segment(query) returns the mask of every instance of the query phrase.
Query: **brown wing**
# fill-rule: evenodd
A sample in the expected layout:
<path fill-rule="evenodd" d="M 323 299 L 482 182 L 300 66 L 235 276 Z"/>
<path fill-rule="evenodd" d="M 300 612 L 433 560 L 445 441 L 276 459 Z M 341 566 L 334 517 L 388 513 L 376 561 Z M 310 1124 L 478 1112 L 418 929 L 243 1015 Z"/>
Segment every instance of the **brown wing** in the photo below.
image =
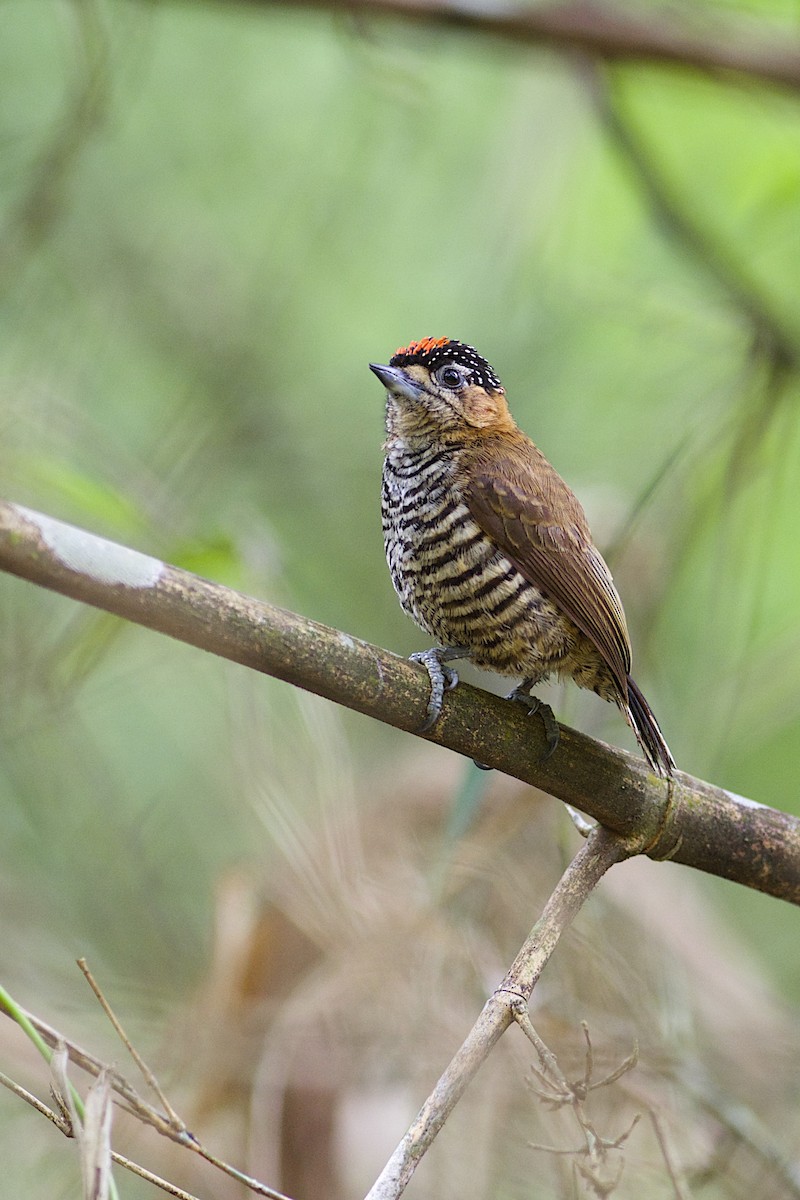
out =
<path fill-rule="evenodd" d="M 630 644 L 624 613 L 608 567 L 594 546 L 582 507 L 564 482 L 534 444 L 519 434 L 510 445 L 508 439 L 485 441 L 470 467 L 466 501 L 473 517 L 488 536 L 506 554 L 523 576 L 568 616 L 597 649 L 610 670 L 623 699 L 627 702 L 627 678 L 631 663 Z"/>

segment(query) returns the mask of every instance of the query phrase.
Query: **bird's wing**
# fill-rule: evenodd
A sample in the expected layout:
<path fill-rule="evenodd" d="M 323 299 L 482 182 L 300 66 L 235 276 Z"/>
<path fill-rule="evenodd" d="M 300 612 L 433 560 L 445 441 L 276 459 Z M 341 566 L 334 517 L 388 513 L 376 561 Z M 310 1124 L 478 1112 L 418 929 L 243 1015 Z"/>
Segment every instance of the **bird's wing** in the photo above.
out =
<path fill-rule="evenodd" d="M 533 443 L 526 442 L 480 454 L 473 463 L 466 494 L 467 504 L 475 521 L 531 584 L 568 616 L 597 649 L 610 670 L 623 700 L 627 700 L 627 678 L 631 663 L 630 643 L 623 609 L 607 565 L 594 546 L 582 508 L 566 484 Z"/>

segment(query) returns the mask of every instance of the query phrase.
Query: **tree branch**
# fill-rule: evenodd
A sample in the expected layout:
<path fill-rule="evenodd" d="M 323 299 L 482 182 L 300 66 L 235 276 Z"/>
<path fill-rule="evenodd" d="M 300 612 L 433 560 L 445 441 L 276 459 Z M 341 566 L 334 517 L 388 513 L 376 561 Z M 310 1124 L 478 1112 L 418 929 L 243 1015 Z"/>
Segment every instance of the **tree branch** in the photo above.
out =
<path fill-rule="evenodd" d="M 518 44 L 542 45 L 559 51 L 586 54 L 601 61 L 646 63 L 681 67 L 707 75 L 730 74 L 785 88 L 800 90 L 800 43 L 776 32 L 770 39 L 753 39 L 748 32 L 722 32 L 716 25 L 708 35 L 679 27 L 673 17 L 666 19 L 650 12 L 644 17 L 607 3 L 578 1 L 524 6 L 474 3 L 470 0 L 285 0 L 282 6 L 325 9 L 355 14 L 360 17 L 393 16 L 409 21 L 488 34 Z M 261 7 L 274 6 L 274 0 L 246 0 Z"/>
<path fill-rule="evenodd" d="M 0 501 L 0 569 L 246 666 L 274 676 L 408 732 L 416 733 L 424 719 L 429 688 L 426 670 L 384 650 L 293 613 L 280 609 L 13 503 Z M 679 772 L 668 785 L 653 775 L 643 760 L 562 726 L 558 751 L 544 761 L 545 739 L 542 724 L 528 719 L 520 707 L 464 683 L 446 695 L 442 717 L 425 738 L 489 765 L 572 804 L 624 838 L 635 834 L 649 858 L 669 858 L 795 903 L 800 903 L 800 820 Z"/>
<path fill-rule="evenodd" d="M 405 1189 L 421 1158 L 430 1147 L 458 1102 L 502 1035 L 515 1020 L 541 1045 L 530 1023 L 528 1004 L 534 988 L 562 935 L 610 866 L 639 851 L 638 847 L 601 827 L 596 827 L 566 869 L 506 975 L 487 1001 L 477 1020 L 368 1194 L 365 1200 L 396 1200 Z"/>
<path fill-rule="evenodd" d="M 582 74 L 601 122 L 613 145 L 631 172 L 638 191 L 661 231 L 686 252 L 749 324 L 752 331 L 754 349 L 766 355 L 778 379 L 784 372 L 797 370 L 800 353 L 797 336 L 729 248 L 722 243 L 700 217 L 693 202 L 685 200 L 658 161 L 657 156 L 631 120 L 616 79 L 593 64 L 587 64 Z"/>

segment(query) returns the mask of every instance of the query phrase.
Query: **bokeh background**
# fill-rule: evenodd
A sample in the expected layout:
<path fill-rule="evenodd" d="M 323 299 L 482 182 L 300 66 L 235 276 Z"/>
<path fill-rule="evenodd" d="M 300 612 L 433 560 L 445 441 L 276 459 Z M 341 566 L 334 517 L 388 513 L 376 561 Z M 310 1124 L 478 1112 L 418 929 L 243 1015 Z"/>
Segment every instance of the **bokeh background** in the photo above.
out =
<path fill-rule="evenodd" d="M 641 62 L 605 68 L 560 53 L 417 23 L 258 4 L 5 1 L 0 42 L 0 463 L 4 495 L 406 654 L 427 644 L 398 609 L 383 560 L 378 507 L 383 397 L 367 366 L 415 337 L 447 335 L 475 344 L 503 378 L 515 415 L 580 495 L 627 604 L 637 673 L 682 768 L 759 801 L 795 811 L 800 714 L 800 556 L 798 552 L 800 297 L 800 102 L 791 89 Z M 84 953 L 125 1023 L 196 1124 L 239 1162 L 289 1190 L 289 1100 L 274 1078 L 300 1080 L 297 1129 L 307 1129 L 320 1094 L 327 1139 L 300 1152 L 322 1175 L 294 1185 L 296 1198 L 362 1193 L 446 1061 L 575 845 L 556 803 L 482 775 L 449 754 L 13 579 L 1 579 L 0 979 L 21 1002 L 110 1061 L 123 1059 L 73 963 Z M 549 1030 L 569 1062 L 583 1052 L 579 1019 L 603 1009 L 595 1036 L 618 1061 L 638 1038 L 654 1080 L 676 1046 L 729 1096 L 796 1143 L 786 1090 L 766 1088 L 764 1044 L 784 1063 L 800 989 L 797 913 L 787 905 L 671 867 L 645 864 L 583 917 L 541 1004 L 566 1019 Z M 591 1194 L 563 1161 L 526 1147 L 559 1139 L 538 1105 L 513 1105 L 526 1054 L 475 1093 L 439 1161 L 409 1195 L 524 1197 Z M 2 1195 L 74 1196 L 79 1174 L 69 1146 L 14 1097 L 2 1095 Z M 629 5 L 624 12 L 719 35 L 800 45 L 796 3 Z M 674 1152 L 705 1197 L 752 1192 L 751 1152 L 708 1116 L 707 1140 L 674 1118 Z M 591 697 L 556 690 L 549 695 L 562 719 L 632 749 L 620 717 Z M 679 1195 L 651 1132 L 627 1164 L 618 1195 Z M 697 1015 L 713 966 L 722 1004 L 741 994 L 741 1030 L 764 1022 L 758 1047 Z M 8 1022 L 2 1066 L 46 1095 L 44 1076 Z M 244 1194 L 175 1160 L 160 1168 L 211 1196 Z M 130 1152 L 154 1162 L 163 1151 L 128 1131 Z M 490 1118 L 505 1103 L 517 1116 L 498 1133 Z M 798 1195 L 777 1177 L 762 1195 Z M 706 1169 L 727 1137 L 739 1148 Z M 156 1194 L 122 1178 L 125 1196 Z M 670 1104 L 691 1103 L 673 1078 Z"/>

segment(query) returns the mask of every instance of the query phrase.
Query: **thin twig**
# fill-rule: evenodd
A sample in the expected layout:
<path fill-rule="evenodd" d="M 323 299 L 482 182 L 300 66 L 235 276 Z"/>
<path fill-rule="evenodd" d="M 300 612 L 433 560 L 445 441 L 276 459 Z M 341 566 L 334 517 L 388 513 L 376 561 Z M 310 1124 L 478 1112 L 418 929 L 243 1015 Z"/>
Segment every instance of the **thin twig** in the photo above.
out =
<path fill-rule="evenodd" d="M 127 1170 L 159 1188 L 168 1194 L 173 1196 L 180 1200 L 198 1200 L 197 1196 L 184 1190 L 168 1180 L 155 1174 L 134 1161 L 117 1152 L 112 1150 L 111 1157 L 113 1161 Z"/>
<path fill-rule="evenodd" d="M 106 1076 L 108 1084 L 117 1097 L 117 1103 L 132 1115 L 164 1136 L 197 1154 L 223 1173 L 236 1180 L 255 1193 L 271 1200 L 289 1200 L 286 1196 L 216 1156 L 189 1131 L 178 1116 L 176 1126 L 169 1117 L 148 1104 L 119 1072 L 81 1048 L 36 1016 L 14 1002 L 13 1007 L 0 1006 L 1 1011 L 19 1023 L 20 1019 L 35 1032 L 42 1041 L 55 1050 L 61 1047 L 65 1049 L 70 1061 L 95 1077 Z M 78 1096 L 77 1103 L 82 1104 Z"/>
<path fill-rule="evenodd" d="M 0 1084 L 17 1096 L 49 1120 L 63 1134 L 68 1137 L 72 1136 L 72 1123 L 62 1115 L 54 1111 L 37 1097 L 4 1073 L 0 1071 Z"/>
<path fill-rule="evenodd" d="M 565 1093 L 568 1089 L 567 1081 L 559 1067 L 556 1057 L 536 1031 L 532 1023 L 527 1007 L 518 1006 L 515 1012 L 515 1019 L 521 1030 L 534 1047 L 541 1065 L 541 1070 L 531 1067 L 533 1073 L 543 1086 L 552 1088 L 554 1081 L 558 1090 Z"/>
<path fill-rule="evenodd" d="M 693 1200 L 682 1171 L 675 1160 L 663 1122 L 655 1109 L 651 1105 L 648 1109 L 648 1115 L 652 1124 L 665 1166 L 677 1200 Z"/>
<path fill-rule="evenodd" d="M 542 1051 L 543 1045 L 528 1019 L 522 1024 L 525 1032 L 533 1042 L 545 1067 L 546 1075 L 532 1067 L 532 1072 L 541 1086 L 529 1085 L 542 1102 L 555 1109 L 569 1107 L 583 1136 L 583 1146 L 572 1149 L 563 1149 L 529 1142 L 530 1149 L 575 1157 L 574 1169 L 589 1182 L 598 1195 L 607 1195 L 614 1190 L 622 1175 L 623 1163 L 619 1164 L 610 1177 L 606 1174 L 608 1154 L 613 1150 L 619 1150 L 631 1134 L 640 1118 L 638 1113 L 627 1128 L 614 1139 L 601 1135 L 587 1114 L 585 1103 L 590 1093 L 613 1083 L 635 1068 L 638 1058 L 638 1049 L 624 1060 L 616 1069 L 598 1081 L 593 1080 L 594 1058 L 593 1047 L 587 1022 L 581 1022 L 586 1044 L 586 1054 L 583 1076 L 577 1080 L 569 1081 L 560 1068 L 554 1055 L 548 1049 L 546 1059 Z"/>
<path fill-rule="evenodd" d="M 85 958 L 78 958 L 77 963 L 118 1036 L 123 1043 L 147 1082 L 162 1105 L 177 1132 L 185 1132 L 187 1127 L 172 1107 L 153 1072 L 132 1044 L 89 968 Z"/>
<path fill-rule="evenodd" d="M 72 1137 L 72 1123 L 65 1119 L 45 1104 L 37 1097 L 4 1073 L 0 1071 L 0 1084 L 6 1088 L 47 1119 L 65 1136 Z M 198 1200 L 198 1198 L 150 1171 L 127 1157 L 112 1150 L 111 1155 L 114 1162 L 180 1200 Z"/>

